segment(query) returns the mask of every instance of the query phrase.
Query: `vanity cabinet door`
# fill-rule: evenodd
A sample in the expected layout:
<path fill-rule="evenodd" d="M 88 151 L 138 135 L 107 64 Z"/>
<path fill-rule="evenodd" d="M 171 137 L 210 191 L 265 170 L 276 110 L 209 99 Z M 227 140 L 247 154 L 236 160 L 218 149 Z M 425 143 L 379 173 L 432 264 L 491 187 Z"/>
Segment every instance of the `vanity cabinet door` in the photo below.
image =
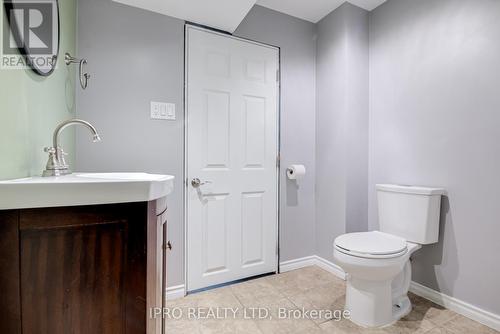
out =
<path fill-rule="evenodd" d="M 19 211 L 14 210 L 10 211 L 0 211 L 0 333 L 21 334 L 21 316 L 19 274 Z"/>
<path fill-rule="evenodd" d="M 146 233 L 147 203 L 133 203 L 135 204 L 88 206 L 69 208 L 58 208 L 21 210 L 19 220 L 20 260 L 20 285 L 22 324 L 23 334 L 41 333 L 60 334 L 73 333 L 78 334 L 101 333 L 99 334 L 139 333 L 144 334 L 146 330 Z"/>

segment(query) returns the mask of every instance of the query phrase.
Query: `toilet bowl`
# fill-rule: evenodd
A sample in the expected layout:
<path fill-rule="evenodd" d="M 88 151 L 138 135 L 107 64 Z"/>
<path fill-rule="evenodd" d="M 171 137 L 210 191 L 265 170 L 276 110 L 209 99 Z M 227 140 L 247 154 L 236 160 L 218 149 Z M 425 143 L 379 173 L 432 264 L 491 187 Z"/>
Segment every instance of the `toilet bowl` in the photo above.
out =
<path fill-rule="evenodd" d="M 391 324 L 407 314 L 411 311 L 411 306 L 407 295 L 411 279 L 411 268 L 409 260 L 412 253 L 418 250 L 421 246 L 381 232 L 376 231 L 372 232 L 344 234 L 335 240 L 334 255 L 336 262 L 347 273 L 346 296 L 346 309 L 350 311 L 350 319 L 357 324 L 366 327 L 377 327 Z M 359 247 L 355 247 L 354 243 L 359 243 Z"/>
<path fill-rule="evenodd" d="M 441 195 L 444 193 L 444 189 L 386 185 L 377 185 L 380 231 L 350 233 L 339 236 L 335 239 L 333 253 L 335 263 L 341 267 L 346 273 L 346 298 L 345 309 L 350 312 L 350 320 L 364 327 L 380 327 L 389 325 L 408 314 L 411 310 L 411 304 L 407 295 L 411 280 L 411 271 L 410 256 L 423 245 L 437 242 Z"/>

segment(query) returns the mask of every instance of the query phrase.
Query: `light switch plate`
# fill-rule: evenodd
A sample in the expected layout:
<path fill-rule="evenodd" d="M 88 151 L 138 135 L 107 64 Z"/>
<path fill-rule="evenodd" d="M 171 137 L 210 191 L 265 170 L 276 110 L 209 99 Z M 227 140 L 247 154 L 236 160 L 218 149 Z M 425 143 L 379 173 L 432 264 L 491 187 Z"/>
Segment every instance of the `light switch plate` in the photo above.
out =
<path fill-rule="evenodd" d="M 170 120 L 174 120 L 176 119 L 176 115 L 175 104 L 171 103 L 167 103 L 165 104 L 166 108 L 166 118 L 164 119 Z"/>
<path fill-rule="evenodd" d="M 151 119 L 162 120 L 174 120 L 176 119 L 175 110 L 175 104 L 171 103 L 156 102 L 152 101 L 151 103 L 150 112 L 150 117 Z"/>

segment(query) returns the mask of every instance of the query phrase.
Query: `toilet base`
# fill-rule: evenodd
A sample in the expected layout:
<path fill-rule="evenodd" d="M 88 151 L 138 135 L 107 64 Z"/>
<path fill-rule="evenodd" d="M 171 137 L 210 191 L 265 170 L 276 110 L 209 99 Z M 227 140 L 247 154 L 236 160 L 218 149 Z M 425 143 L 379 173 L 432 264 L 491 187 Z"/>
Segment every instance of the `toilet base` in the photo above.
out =
<path fill-rule="evenodd" d="M 394 293 L 394 288 L 391 281 L 375 281 L 365 280 L 349 276 L 346 285 L 346 300 L 345 309 L 350 312 L 350 320 L 360 326 L 368 328 L 389 326 L 397 321 L 411 312 L 411 303 L 407 295 L 407 291 L 398 291 L 398 295 L 396 299 Z"/>
<path fill-rule="evenodd" d="M 410 313 L 412 309 L 412 306 L 408 296 L 404 296 L 401 301 L 397 304 L 393 306 L 393 316 L 394 322 L 395 322 L 404 317 Z"/>

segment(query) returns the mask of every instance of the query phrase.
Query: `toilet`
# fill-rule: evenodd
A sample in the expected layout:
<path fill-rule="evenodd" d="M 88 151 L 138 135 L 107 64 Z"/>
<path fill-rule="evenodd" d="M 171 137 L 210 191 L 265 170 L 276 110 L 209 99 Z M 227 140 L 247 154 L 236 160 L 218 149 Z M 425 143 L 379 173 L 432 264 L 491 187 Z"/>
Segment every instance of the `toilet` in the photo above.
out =
<path fill-rule="evenodd" d="M 334 242 L 334 261 L 346 272 L 346 298 L 345 309 L 350 312 L 350 320 L 363 327 L 380 327 L 389 325 L 408 314 L 411 310 L 411 304 L 407 295 L 411 280 L 411 271 L 410 256 L 424 245 L 438 242 L 441 196 L 445 193 L 444 189 L 409 186 L 376 184 L 378 205 L 379 231 L 355 233 L 348 233 L 337 237 Z"/>

